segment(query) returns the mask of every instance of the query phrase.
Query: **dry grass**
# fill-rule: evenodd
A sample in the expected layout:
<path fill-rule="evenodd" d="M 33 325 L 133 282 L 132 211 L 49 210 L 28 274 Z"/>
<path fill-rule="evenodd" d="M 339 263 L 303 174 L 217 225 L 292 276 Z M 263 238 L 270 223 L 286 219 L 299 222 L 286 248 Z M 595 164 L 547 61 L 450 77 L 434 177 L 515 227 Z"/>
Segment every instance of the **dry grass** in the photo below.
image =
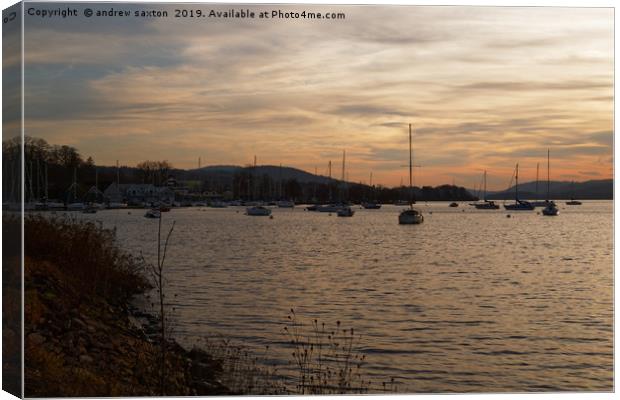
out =
<path fill-rule="evenodd" d="M 279 395 L 292 394 L 279 375 L 276 366 L 267 364 L 269 345 L 259 352 L 250 350 L 248 347 L 232 343 L 229 339 L 222 338 L 216 339 L 203 339 L 198 344 L 199 348 L 207 353 L 220 363 L 223 370 L 222 383 L 234 393 L 256 395 Z"/>
<path fill-rule="evenodd" d="M 308 326 L 299 321 L 293 309 L 291 309 L 288 325 L 283 328 L 293 350 L 291 354 L 298 372 L 298 378 L 296 384 L 296 390 L 298 394 L 314 394 L 318 395 L 331 394 L 363 394 L 368 392 L 371 382 L 363 378 L 362 370 L 366 357 L 359 352 L 357 347 L 362 336 L 356 334 L 353 328 L 344 329 L 338 320 L 336 326 L 330 329 L 316 319 Z"/>
<path fill-rule="evenodd" d="M 77 220 L 67 217 L 45 217 L 37 215 L 28 215 L 24 220 L 25 238 L 25 255 L 31 259 L 41 260 L 62 266 L 65 277 L 70 277 L 80 296 L 88 296 L 97 295 L 115 304 L 126 299 L 133 294 L 139 293 L 148 285 L 140 271 L 145 269 L 141 261 L 119 250 L 114 241 L 115 231 L 104 229 L 99 223 Z"/>

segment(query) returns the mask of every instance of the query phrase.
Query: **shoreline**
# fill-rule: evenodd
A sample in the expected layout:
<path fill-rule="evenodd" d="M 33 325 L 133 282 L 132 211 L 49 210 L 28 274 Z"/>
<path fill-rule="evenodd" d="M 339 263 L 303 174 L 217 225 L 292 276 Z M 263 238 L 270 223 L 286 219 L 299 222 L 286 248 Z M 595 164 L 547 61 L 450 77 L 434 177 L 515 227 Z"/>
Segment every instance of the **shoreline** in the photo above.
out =
<path fill-rule="evenodd" d="M 232 391 L 222 383 L 223 363 L 204 351 L 197 349 L 186 350 L 174 340 L 166 340 L 166 373 L 163 394 L 160 389 L 160 354 L 159 339 L 149 338 L 148 327 L 136 325 L 140 317 L 147 317 L 151 324 L 158 324 L 156 317 L 137 310 L 130 304 L 134 296 L 144 296 L 149 284 L 133 270 L 124 270 L 135 262 L 108 246 L 108 232 L 88 223 L 79 225 L 28 217 L 25 227 L 28 238 L 24 267 L 25 295 L 26 301 L 24 331 L 26 359 L 24 369 L 27 397 L 151 396 L 155 395 L 202 396 L 242 394 Z M 72 251 L 74 246 L 92 247 L 95 243 L 99 243 L 101 252 L 95 251 L 91 258 L 81 257 L 67 258 L 65 251 Z M 66 235 L 88 236 L 87 243 L 76 243 L 76 238 L 66 238 Z M 47 240 L 52 243 L 43 251 L 42 246 L 48 245 L 39 240 L 47 237 L 41 233 L 58 235 Z M 63 236 L 71 242 L 59 241 Z M 18 223 L 5 219 L 3 223 Z M 84 270 L 76 273 L 75 267 Z"/>

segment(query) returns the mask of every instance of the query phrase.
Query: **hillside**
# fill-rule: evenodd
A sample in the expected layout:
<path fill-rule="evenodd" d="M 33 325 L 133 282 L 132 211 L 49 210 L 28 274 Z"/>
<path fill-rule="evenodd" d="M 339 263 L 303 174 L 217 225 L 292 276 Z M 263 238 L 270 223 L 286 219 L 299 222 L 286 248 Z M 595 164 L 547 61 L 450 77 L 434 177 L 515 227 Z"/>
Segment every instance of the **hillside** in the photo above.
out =
<path fill-rule="evenodd" d="M 613 199 L 613 179 L 608 179 L 604 180 L 593 180 L 573 183 L 568 181 L 550 181 L 550 197 L 553 199 L 567 199 L 573 197 L 579 199 Z M 547 183 L 543 181 L 539 181 L 538 186 L 538 196 L 536 193 L 536 181 L 519 184 L 518 188 L 519 192 L 519 197 L 525 199 L 542 199 L 546 197 Z M 494 200 L 513 198 L 515 193 L 515 187 L 513 186 L 508 189 L 503 191 L 487 191 L 487 198 Z M 479 194 L 470 189 L 469 190 L 474 196 Z M 481 192 L 478 196 L 482 196 Z"/>

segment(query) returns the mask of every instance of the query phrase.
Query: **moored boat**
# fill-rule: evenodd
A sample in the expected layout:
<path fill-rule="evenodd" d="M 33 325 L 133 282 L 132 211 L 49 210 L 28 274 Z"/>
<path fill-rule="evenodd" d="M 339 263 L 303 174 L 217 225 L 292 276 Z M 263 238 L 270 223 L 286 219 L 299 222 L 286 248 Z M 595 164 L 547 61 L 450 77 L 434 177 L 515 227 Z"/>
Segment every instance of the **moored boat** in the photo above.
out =
<path fill-rule="evenodd" d="M 80 211 L 84 209 L 85 208 L 85 204 L 80 202 L 74 202 L 76 203 L 71 203 L 66 206 L 67 210 L 70 211 Z"/>
<path fill-rule="evenodd" d="M 422 213 L 416 209 L 411 208 L 402 211 L 399 215 L 399 224 L 421 224 L 424 220 Z"/>
<path fill-rule="evenodd" d="M 153 219 L 157 219 L 161 218 L 161 211 L 157 208 L 152 208 L 145 213 L 144 217 L 147 218 Z"/>
<path fill-rule="evenodd" d="M 409 208 L 402 211 L 399 215 L 398 220 L 399 224 L 420 224 L 425 220 L 421 212 L 413 207 L 414 200 L 412 196 L 413 190 L 413 182 L 412 171 L 413 167 L 412 152 L 412 139 L 411 124 L 409 124 Z"/>
<path fill-rule="evenodd" d="M 491 209 L 495 210 L 500 208 L 500 206 L 493 201 L 489 200 L 485 200 L 484 202 L 480 203 L 475 203 L 473 204 L 476 209 L 488 210 Z"/>
<path fill-rule="evenodd" d="M 487 181 L 487 172 L 485 169 L 483 177 L 484 190 L 483 193 L 483 202 L 472 203 L 471 205 L 473 205 L 476 209 L 487 210 L 495 210 L 501 208 L 493 201 L 492 201 L 486 199 Z"/>
<path fill-rule="evenodd" d="M 93 214 L 97 213 L 97 207 L 96 207 L 92 205 L 87 205 L 82 211 L 82 213 L 87 214 Z"/>
<path fill-rule="evenodd" d="M 517 162 L 515 170 L 515 203 L 509 204 L 504 204 L 504 208 L 507 210 L 516 211 L 529 211 L 535 208 L 532 203 L 524 200 L 520 200 L 518 196 L 518 170 L 519 166 Z"/>
<path fill-rule="evenodd" d="M 337 216 L 340 217 L 351 217 L 354 215 L 354 211 L 351 207 L 347 206 L 342 208 L 337 211 Z"/>
<path fill-rule="evenodd" d="M 276 202 L 277 207 L 282 208 L 294 208 L 295 206 L 295 202 L 290 200 L 282 200 Z"/>
<path fill-rule="evenodd" d="M 547 205 L 542 211 L 543 216 L 555 216 L 559 215 L 559 210 L 555 203 L 556 202 L 550 201 Z"/>
<path fill-rule="evenodd" d="M 246 215 L 251 216 L 267 216 L 271 215 L 272 210 L 263 206 L 254 206 L 252 207 L 248 207 L 246 210 Z"/>

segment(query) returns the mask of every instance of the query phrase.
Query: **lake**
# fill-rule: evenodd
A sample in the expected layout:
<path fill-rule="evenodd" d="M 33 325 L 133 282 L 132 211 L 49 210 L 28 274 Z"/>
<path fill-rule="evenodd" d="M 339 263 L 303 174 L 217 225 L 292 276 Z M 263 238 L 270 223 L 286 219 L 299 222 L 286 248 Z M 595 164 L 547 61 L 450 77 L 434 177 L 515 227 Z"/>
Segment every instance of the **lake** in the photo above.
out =
<path fill-rule="evenodd" d="M 283 331 L 291 308 L 307 323 L 316 318 L 332 327 L 336 321 L 360 334 L 359 349 L 366 357 L 365 373 L 375 382 L 394 378 L 400 392 L 608 391 L 613 390 L 613 201 L 585 201 L 582 206 L 566 206 L 562 200 L 558 217 L 544 217 L 536 211 L 499 211 L 476 210 L 462 202 L 458 208 L 449 208 L 447 203 L 418 204 L 426 219 L 422 225 L 397 225 L 399 207 L 385 205 L 379 210 L 357 209 L 353 218 L 304 211 L 302 207 L 273 210 L 273 218 L 246 216 L 242 207 L 174 209 L 163 216 L 164 228 L 176 221 L 167 259 L 168 295 L 174 299 L 175 338 L 188 347 L 199 338 L 221 335 L 255 350 L 270 346 L 264 362 L 280 364 L 282 374 L 291 374 L 291 352 Z M 148 260 L 155 260 L 157 221 L 143 218 L 144 210 L 108 210 L 79 217 L 101 220 L 106 227 L 116 227 L 119 246 L 135 254 L 142 252 Z"/>

